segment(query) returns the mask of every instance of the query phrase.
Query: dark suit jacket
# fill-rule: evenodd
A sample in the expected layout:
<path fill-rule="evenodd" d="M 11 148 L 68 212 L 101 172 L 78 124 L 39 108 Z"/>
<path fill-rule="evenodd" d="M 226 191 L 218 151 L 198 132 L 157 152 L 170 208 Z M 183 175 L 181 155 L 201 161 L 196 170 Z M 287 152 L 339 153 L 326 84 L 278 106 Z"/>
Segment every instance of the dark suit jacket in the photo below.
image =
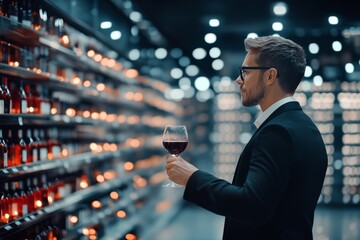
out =
<path fill-rule="evenodd" d="M 298 102 L 289 102 L 280 107 L 260 126 L 246 146 L 241 155 L 238 162 L 232 184 L 200 170 L 196 171 L 190 178 L 185 189 L 183 198 L 215 213 L 225 216 L 224 240 L 234 239 L 238 240 L 257 239 L 265 240 L 270 239 L 303 240 L 312 239 L 312 228 L 315 208 L 320 194 L 327 167 L 327 153 L 320 133 L 314 123 L 302 110 Z"/>

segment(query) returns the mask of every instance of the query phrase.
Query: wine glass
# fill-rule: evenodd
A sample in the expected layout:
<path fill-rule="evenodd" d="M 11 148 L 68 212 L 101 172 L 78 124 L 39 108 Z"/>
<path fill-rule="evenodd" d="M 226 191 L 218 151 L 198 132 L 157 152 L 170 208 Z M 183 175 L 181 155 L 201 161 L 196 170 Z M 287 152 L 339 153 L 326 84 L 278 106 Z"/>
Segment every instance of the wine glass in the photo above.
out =
<path fill-rule="evenodd" d="M 188 143 L 188 135 L 187 131 L 186 126 L 182 125 L 167 125 L 164 130 L 163 135 L 163 145 L 166 150 L 172 155 L 178 157 L 185 149 Z M 181 185 L 179 185 L 173 182 L 168 183 L 170 184 L 163 185 L 166 187 L 181 187 Z"/>

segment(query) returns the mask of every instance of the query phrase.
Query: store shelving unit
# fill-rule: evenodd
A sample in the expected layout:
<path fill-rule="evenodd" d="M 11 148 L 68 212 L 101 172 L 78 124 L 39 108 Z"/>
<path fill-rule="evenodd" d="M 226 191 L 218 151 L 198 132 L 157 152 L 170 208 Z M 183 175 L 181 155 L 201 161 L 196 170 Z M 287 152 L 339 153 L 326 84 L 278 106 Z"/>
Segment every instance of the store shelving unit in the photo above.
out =
<path fill-rule="evenodd" d="M 178 197 L 168 198 L 160 186 L 166 178 L 162 158 L 165 153 L 161 145 L 162 128 L 167 124 L 176 123 L 182 114 L 182 107 L 164 98 L 163 93 L 171 87 L 163 82 L 143 76 L 127 77 L 120 61 L 106 56 L 112 49 L 103 37 L 65 14 L 47 1 L 40 1 L 43 11 L 49 11 L 48 19 L 55 18 L 65 22 L 63 34 L 68 34 L 70 41 L 77 41 L 78 45 L 67 45 L 62 42 L 61 36 L 56 36 L 45 29 L 36 30 L 32 27 L 18 22 L 4 16 L 0 16 L 0 39 L 5 47 L 19 50 L 18 64 L 14 65 L 0 59 L 0 76 L 8 78 L 11 85 L 22 83 L 42 88 L 49 89 L 48 97 L 56 107 L 56 111 L 47 113 L 36 113 L 29 112 L 18 114 L 8 113 L 0 114 L 2 131 L 17 131 L 21 129 L 56 129 L 59 133 L 57 141 L 62 145 L 58 156 L 13 166 L 5 166 L 0 169 L 0 185 L 23 182 L 45 177 L 53 180 L 44 191 L 48 194 L 55 194 L 49 190 L 56 181 L 64 181 L 69 190 L 58 199 L 47 200 L 45 205 L 16 217 L 6 222 L 9 216 L 1 218 L 0 239 L 19 239 L 26 236 L 30 239 L 48 234 L 57 234 L 58 239 L 87 239 L 92 234 L 99 237 L 110 236 L 114 239 L 123 239 L 126 234 L 138 235 L 145 231 L 142 226 L 146 220 L 154 221 L 163 214 L 176 210 Z M 96 61 L 85 53 L 94 45 L 97 52 L 101 52 L 103 57 L 114 63 L 110 66 Z M 8 213 L 3 211 L 5 204 L 10 202 L 19 204 L 13 195 L 1 200 L 1 214 Z M 10 194 L 17 192 L 18 188 L 8 191 L 2 186 L 1 193 Z M 117 216 L 119 210 L 125 210 L 126 216 Z M 35 61 L 43 61 L 46 66 L 38 65 Z M 37 187 L 32 181 L 28 188 Z M 88 234 L 89 228 L 97 231 Z M 30 65 L 24 58 L 30 58 Z M 44 51 L 45 56 L 36 52 Z M 86 80 L 91 84 L 85 85 Z"/>

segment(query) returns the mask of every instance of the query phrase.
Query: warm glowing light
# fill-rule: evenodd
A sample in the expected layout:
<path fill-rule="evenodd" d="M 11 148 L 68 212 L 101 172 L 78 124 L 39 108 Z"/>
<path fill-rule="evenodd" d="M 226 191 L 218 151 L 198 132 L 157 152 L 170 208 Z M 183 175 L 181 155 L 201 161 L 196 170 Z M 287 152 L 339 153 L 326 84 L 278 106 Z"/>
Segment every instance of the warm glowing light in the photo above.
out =
<path fill-rule="evenodd" d="M 109 59 L 108 64 L 107 62 L 107 67 L 112 68 L 116 65 L 116 63 L 114 59 Z"/>
<path fill-rule="evenodd" d="M 55 201 L 54 200 L 53 196 L 49 195 L 47 198 L 49 204 L 51 204 Z"/>
<path fill-rule="evenodd" d="M 81 79 L 79 77 L 75 77 L 72 81 L 72 84 L 76 85 L 80 85 L 81 83 Z"/>
<path fill-rule="evenodd" d="M 95 143 L 90 143 L 90 145 L 89 146 L 92 151 L 96 151 L 97 147 L 97 144 Z"/>
<path fill-rule="evenodd" d="M 69 154 L 67 149 L 65 148 L 63 149 L 62 149 L 61 153 L 62 157 L 67 157 L 68 155 Z"/>
<path fill-rule="evenodd" d="M 104 177 L 106 180 L 110 180 L 116 177 L 116 175 L 114 171 L 113 170 L 109 170 L 104 173 Z"/>
<path fill-rule="evenodd" d="M 125 218 L 126 216 L 126 212 L 122 210 L 120 210 L 117 212 L 117 216 L 120 218 Z"/>
<path fill-rule="evenodd" d="M 86 180 L 82 180 L 80 183 L 80 187 L 83 189 L 87 188 L 89 186 Z"/>
<path fill-rule="evenodd" d="M 134 97 L 134 93 L 129 91 L 130 92 L 126 92 L 124 96 L 125 99 L 132 100 Z"/>
<path fill-rule="evenodd" d="M 84 234 L 82 235 L 88 236 L 89 234 L 89 229 L 87 228 L 83 228 L 82 233 Z"/>
<path fill-rule="evenodd" d="M 142 93 L 138 92 L 140 93 L 135 93 L 134 96 L 134 101 L 135 101 L 139 102 L 143 100 L 143 98 L 144 98 Z"/>
<path fill-rule="evenodd" d="M 66 115 L 70 117 L 74 117 L 76 114 L 76 110 L 73 108 L 68 108 L 66 111 Z"/>
<path fill-rule="evenodd" d="M 19 62 L 15 61 L 16 62 L 9 62 L 10 67 L 11 66 L 18 67 L 19 66 Z"/>
<path fill-rule="evenodd" d="M 130 171 L 134 169 L 134 164 L 131 162 L 128 162 L 124 163 L 124 168 L 126 171 Z"/>
<path fill-rule="evenodd" d="M 124 75 L 129 78 L 134 78 L 138 76 L 138 71 L 134 69 L 127 69 L 129 70 L 125 70 Z"/>
<path fill-rule="evenodd" d="M 126 121 L 126 116 L 124 115 L 119 115 L 117 119 L 118 119 L 119 123 L 125 123 Z"/>
<path fill-rule="evenodd" d="M 125 237 L 126 239 L 127 240 L 137 240 L 137 239 L 136 235 L 129 233 L 128 234 L 127 233 Z"/>
<path fill-rule="evenodd" d="M 90 80 L 86 80 L 83 82 L 83 86 L 86 87 L 90 87 L 91 85 L 91 81 Z"/>
<path fill-rule="evenodd" d="M 70 216 L 70 222 L 74 224 L 78 222 L 78 217 L 76 216 Z"/>
<path fill-rule="evenodd" d="M 67 45 L 70 43 L 70 39 L 68 35 L 63 35 L 61 39 L 64 44 Z"/>
<path fill-rule="evenodd" d="M 96 89 L 99 91 L 104 91 L 105 89 L 105 84 L 103 83 L 99 83 L 98 85 L 97 83 Z"/>
<path fill-rule="evenodd" d="M 110 149 L 111 145 L 108 143 L 104 143 L 103 146 L 104 151 L 110 151 Z"/>
<path fill-rule="evenodd" d="M 96 62 L 100 62 L 102 59 L 102 55 L 100 54 L 95 54 L 94 58 L 93 58 Z"/>
<path fill-rule="evenodd" d="M 51 114 L 54 115 L 58 113 L 57 108 L 53 108 L 55 107 L 51 108 Z"/>
<path fill-rule="evenodd" d="M 100 174 L 96 176 L 96 178 L 97 182 L 102 183 L 106 180 L 105 179 L 103 175 Z"/>
<path fill-rule="evenodd" d="M 100 201 L 96 200 L 94 201 L 93 201 L 91 205 L 92 205 L 93 208 L 98 209 L 102 207 L 102 205 Z"/>
<path fill-rule="evenodd" d="M 94 120 L 98 120 L 99 118 L 99 113 L 98 112 L 95 112 L 91 113 L 91 118 Z"/>
<path fill-rule="evenodd" d="M 128 117 L 128 121 L 127 119 L 128 124 L 134 125 L 139 123 L 140 121 L 140 117 L 136 115 L 135 115 Z"/>
<path fill-rule="evenodd" d="M 101 65 L 106 66 L 107 66 L 107 65 L 109 61 L 109 59 L 107 58 L 103 58 L 101 61 Z"/>
<path fill-rule="evenodd" d="M 108 114 L 106 118 L 106 121 L 109 122 L 114 122 L 116 118 L 116 115 L 114 114 Z"/>
<path fill-rule="evenodd" d="M 42 207 L 42 202 L 39 200 L 36 201 L 36 206 L 38 207 Z"/>
<path fill-rule="evenodd" d="M 99 114 L 100 119 L 105 121 L 106 119 L 107 113 L 104 111 L 100 112 L 100 116 Z"/>
<path fill-rule="evenodd" d="M 110 197 L 115 200 L 118 200 L 119 198 L 119 194 L 116 192 L 114 191 L 110 193 Z"/>
<path fill-rule="evenodd" d="M 137 139 L 131 139 L 130 142 L 130 146 L 134 148 L 136 148 L 140 146 L 140 141 Z"/>
<path fill-rule="evenodd" d="M 83 112 L 83 117 L 85 118 L 89 118 L 91 115 L 90 111 L 86 110 Z"/>
<path fill-rule="evenodd" d="M 27 110 L 27 112 L 33 113 L 34 112 L 34 108 L 33 107 L 29 107 Z"/>
<path fill-rule="evenodd" d="M 90 50 L 87 52 L 87 56 L 91 58 L 95 56 L 95 51 L 94 50 Z"/>
<path fill-rule="evenodd" d="M 112 143 L 110 147 L 110 150 L 114 152 L 115 151 L 117 150 L 117 145 L 114 143 Z"/>
<path fill-rule="evenodd" d="M 92 228 L 90 228 L 89 233 L 91 235 L 92 235 L 96 234 L 96 230 Z"/>

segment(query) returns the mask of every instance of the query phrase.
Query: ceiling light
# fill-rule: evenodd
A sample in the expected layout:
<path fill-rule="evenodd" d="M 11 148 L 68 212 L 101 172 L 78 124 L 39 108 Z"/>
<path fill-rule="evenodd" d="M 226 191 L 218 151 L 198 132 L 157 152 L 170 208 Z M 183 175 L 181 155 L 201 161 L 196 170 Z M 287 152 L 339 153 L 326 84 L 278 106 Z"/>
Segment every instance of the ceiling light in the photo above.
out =
<path fill-rule="evenodd" d="M 134 11 L 130 13 L 129 18 L 134 22 L 140 22 L 142 19 L 142 15 L 141 13 L 137 11 Z"/>
<path fill-rule="evenodd" d="M 313 71 L 311 67 L 310 66 L 306 66 L 304 76 L 306 77 L 310 77 L 312 75 Z"/>
<path fill-rule="evenodd" d="M 196 76 L 199 72 L 199 68 L 197 66 L 193 65 L 190 65 L 186 67 L 185 70 L 186 74 L 190 76 Z"/>
<path fill-rule="evenodd" d="M 310 45 L 309 43 L 309 48 L 308 48 L 310 53 L 315 54 L 317 54 L 319 51 L 319 45 L 315 43 L 311 43 Z"/>
<path fill-rule="evenodd" d="M 207 53 L 206 52 L 203 48 L 197 48 L 193 50 L 192 54 L 195 59 L 200 60 L 204 58 L 205 58 Z"/>
<path fill-rule="evenodd" d="M 252 38 L 253 39 L 258 37 L 258 34 L 254 33 L 249 33 L 247 36 L 247 38 Z"/>
<path fill-rule="evenodd" d="M 334 51 L 338 52 L 342 50 L 342 45 L 339 41 L 335 41 L 332 43 L 332 47 Z"/>
<path fill-rule="evenodd" d="M 167 54 L 167 50 L 164 48 L 159 48 L 155 50 L 155 57 L 159 59 L 162 59 L 166 58 Z"/>
<path fill-rule="evenodd" d="M 115 31 L 111 32 L 110 36 L 112 40 L 117 40 L 121 38 L 121 32 L 119 31 Z"/>
<path fill-rule="evenodd" d="M 220 21 L 217 19 L 210 19 L 209 22 L 209 26 L 214 27 L 218 27 L 220 25 Z"/>
<path fill-rule="evenodd" d="M 210 49 L 209 53 L 210 57 L 214 58 L 218 58 L 221 54 L 221 51 L 218 47 L 214 47 Z"/>
<path fill-rule="evenodd" d="M 351 63 L 347 63 L 345 66 L 345 71 L 348 73 L 353 73 L 354 71 L 354 65 Z"/>
<path fill-rule="evenodd" d="M 221 59 L 217 59 L 213 61 L 212 64 L 213 69 L 218 71 L 222 69 L 224 67 L 224 63 Z"/>
<path fill-rule="evenodd" d="M 101 22 L 100 27 L 102 29 L 108 29 L 112 27 L 112 23 L 109 21 L 103 21 L 105 22 Z"/>
<path fill-rule="evenodd" d="M 210 82 L 208 78 L 203 76 L 201 76 L 197 78 L 196 79 L 194 83 L 196 89 L 200 91 L 206 91 L 210 86 Z"/>
<path fill-rule="evenodd" d="M 333 25 L 337 25 L 339 23 L 339 19 L 335 16 L 330 16 L 328 19 L 329 24 Z"/>
<path fill-rule="evenodd" d="M 140 51 L 137 49 L 131 49 L 133 50 L 129 51 L 129 59 L 133 61 L 135 61 L 139 59 L 140 57 Z"/>
<path fill-rule="evenodd" d="M 273 8 L 273 10 L 274 14 L 278 16 L 282 16 L 286 14 L 287 12 L 287 6 L 286 4 L 282 2 L 279 2 L 275 4 Z"/>
<path fill-rule="evenodd" d="M 323 83 L 323 79 L 320 75 L 316 75 L 315 77 L 314 75 L 313 82 L 315 86 L 321 86 Z"/>
<path fill-rule="evenodd" d="M 280 22 L 274 22 L 272 25 L 272 29 L 275 31 L 282 31 L 283 29 L 283 24 Z"/>
<path fill-rule="evenodd" d="M 179 68 L 173 68 L 172 70 L 171 68 L 170 74 L 172 78 L 176 79 L 180 79 L 183 75 L 183 71 Z"/>
<path fill-rule="evenodd" d="M 204 38 L 204 39 L 206 43 L 211 44 L 215 42 L 217 38 L 215 34 L 213 33 L 207 33 Z"/>
<path fill-rule="evenodd" d="M 179 87 L 183 90 L 185 91 L 188 90 L 191 86 L 191 80 L 189 78 L 185 77 L 184 77 L 180 79 L 178 85 L 179 83 Z"/>

